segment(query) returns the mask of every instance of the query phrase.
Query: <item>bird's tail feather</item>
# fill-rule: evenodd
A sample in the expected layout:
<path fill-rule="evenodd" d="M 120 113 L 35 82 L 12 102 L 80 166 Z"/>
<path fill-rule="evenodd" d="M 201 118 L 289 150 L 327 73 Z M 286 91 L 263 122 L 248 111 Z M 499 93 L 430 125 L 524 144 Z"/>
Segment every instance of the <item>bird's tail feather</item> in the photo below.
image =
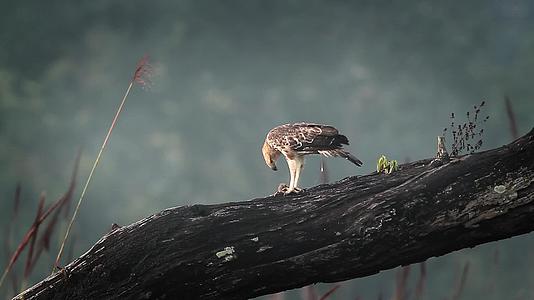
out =
<path fill-rule="evenodd" d="M 332 150 L 328 150 L 318 151 L 319 154 L 329 157 L 335 156 L 339 156 L 344 158 L 348 160 L 358 166 L 360 166 L 364 163 L 357 158 L 353 155 L 347 151 L 343 149 L 336 149 Z"/>
<path fill-rule="evenodd" d="M 342 153 L 343 154 L 339 155 L 345 158 L 351 162 L 358 166 L 362 166 L 362 161 L 358 159 L 358 158 L 346 151 L 342 151 Z"/>

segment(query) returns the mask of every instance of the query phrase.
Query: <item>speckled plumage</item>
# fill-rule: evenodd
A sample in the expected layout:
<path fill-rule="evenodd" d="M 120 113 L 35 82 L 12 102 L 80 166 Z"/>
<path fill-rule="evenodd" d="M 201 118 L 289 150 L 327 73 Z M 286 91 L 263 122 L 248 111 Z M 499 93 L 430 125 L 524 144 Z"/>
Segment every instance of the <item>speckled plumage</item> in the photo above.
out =
<path fill-rule="evenodd" d="M 358 166 L 362 166 L 362 162 L 343 148 L 343 145 L 348 145 L 349 141 L 345 135 L 339 134 L 339 132 L 334 126 L 311 123 L 296 123 L 281 125 L 271 129 L 267 135 L 262 149 L 265 161 L 275 171 L 277 166 L 274 163 L 280 154 L 283 154 L 287 160 L 291 175 L 291 182 L 288 188 L 290 192 L 297 188 L 298 178 L 304 163 L 304 156 L 311 154 L 320 154 L 329 157 L 334 157 L 339 156 L 347 159 Z"/>

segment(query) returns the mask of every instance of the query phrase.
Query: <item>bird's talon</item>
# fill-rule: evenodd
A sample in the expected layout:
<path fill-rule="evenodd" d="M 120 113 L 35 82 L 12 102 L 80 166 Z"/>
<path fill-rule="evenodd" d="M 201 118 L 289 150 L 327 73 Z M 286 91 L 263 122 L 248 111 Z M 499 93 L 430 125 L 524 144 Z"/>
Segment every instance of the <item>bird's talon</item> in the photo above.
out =
<path fill-rule="evenodd" d="M 304 189 L 298 188 L 296 187 L 290 190 L 288 189 L 283 193 L 286 195 L 294 194 L 298 194 L 304 191 Z"/>
<path fill-rule="evenodd" d="M 286 193 L 289 188 L 289 186 L 285 183 L 280 183 L 277 189 L 277 190 L 276 194 L 281 193 L 286 194 Z"/>

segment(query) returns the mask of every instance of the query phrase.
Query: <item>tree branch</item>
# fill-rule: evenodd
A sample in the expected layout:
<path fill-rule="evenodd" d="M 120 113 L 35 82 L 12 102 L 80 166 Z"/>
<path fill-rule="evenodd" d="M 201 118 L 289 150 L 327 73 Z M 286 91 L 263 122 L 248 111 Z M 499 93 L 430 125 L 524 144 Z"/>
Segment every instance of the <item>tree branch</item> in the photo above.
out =
<path fill-rule="evenodd" d="M 86 253 L 58 272 L 22 293 L 17 299 L 161 299 L 166 298 L 243 299 L 299 287 L 318 282 L 334 282 L 371 275 L 383 270 L 418 262 L 460 249 L 510 237 L 534 230 L 534 129 L 529 134 L 504 147 L 457 158 L 437 167 L 428 159 L 400 166 L 400 170 L 388 175 L 375 173 L 359 177 L 350 177 L 333 184 L 314 187 L 300 194 L 288 196 L 278 195 L 246 201 L 212 205 L 196 205 L 168 209 L 125 227 L 115 229 L 102 238 Z"/>

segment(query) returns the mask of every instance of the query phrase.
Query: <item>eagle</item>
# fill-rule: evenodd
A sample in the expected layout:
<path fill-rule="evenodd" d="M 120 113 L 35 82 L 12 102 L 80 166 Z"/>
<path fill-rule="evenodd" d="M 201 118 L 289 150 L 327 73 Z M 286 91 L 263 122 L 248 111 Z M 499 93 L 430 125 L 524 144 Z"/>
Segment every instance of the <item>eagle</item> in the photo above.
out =
<path fill-rule="evenodd" d="M 276 160 L 283 154 L 288 164 L 290 175 L 290 184 L 284 192 L 286 194 L 302 191 L 298 186 L 299 177 L 304 165 L 304 155 L 319 154 L 328 157 L 343 157 L 358 166 L 362 166 L 362 162 L 343 148 L 343 144 L 348 146 L 349 142 L 346 136 L 341 134 L 334 126 L 302 122 L 301 123 L 287 124 L 281 125 L 274 128 L 269 131 L 262 146 L 262 151 L 265 162 L 272 170 L 277 171 Z"/>

